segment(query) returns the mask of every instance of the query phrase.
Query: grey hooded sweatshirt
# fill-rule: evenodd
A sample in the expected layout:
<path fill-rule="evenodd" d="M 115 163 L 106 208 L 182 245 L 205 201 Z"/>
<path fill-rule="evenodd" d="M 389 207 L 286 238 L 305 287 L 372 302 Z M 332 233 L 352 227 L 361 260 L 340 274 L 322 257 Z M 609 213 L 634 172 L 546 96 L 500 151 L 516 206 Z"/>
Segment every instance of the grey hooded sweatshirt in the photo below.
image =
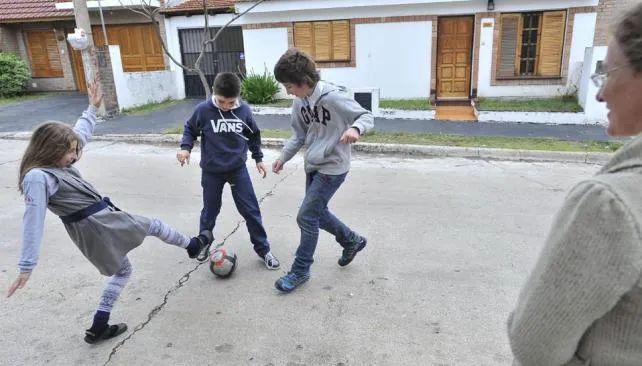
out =
<path fill-rule="evenodd" d="M 610 161 L 593 177 L 577 184 L 568 195 L 553 223 L 545 245 L 535 266 L 523 287 L 515 308 L 508 318 L 508 336 L 515 359 L 513 364 L 522 366 L 563 365 L 605 366 L 609 365 L 628 366 L 642 365 L 642 135 L 633 140 L 616 152 Z"/>
<path fill-rule="evenodd" d="M 338 175 L 350 171 L 351 145 L 340 142 L 341 137 L 348 128 L 355 127 L 362 135 L 374 128 L 374 118 L 372 113 L 362 107 L 344 91 L 329 83 L 319 82 L 316 86 L 311 96 L 304 98 L 296 98 L 293 103 L 292 112 L 292 137 L 286 142 L 279 158 L 284 163 L 288 161 L 305 145 L 304 166 L 307 173 L 317 171 L 323 174 Z"/>

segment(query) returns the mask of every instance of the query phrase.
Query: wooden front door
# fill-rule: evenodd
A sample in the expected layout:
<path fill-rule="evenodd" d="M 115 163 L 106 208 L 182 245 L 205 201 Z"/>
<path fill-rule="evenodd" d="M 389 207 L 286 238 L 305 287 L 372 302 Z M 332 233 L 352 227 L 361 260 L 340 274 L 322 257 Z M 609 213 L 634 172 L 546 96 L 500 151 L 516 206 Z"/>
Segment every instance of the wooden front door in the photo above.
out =
<path fill-rule="evenodd" d="M 84 70 L 84 66 L 82 58 L 81 51 L 71 48 L 73 47 L 67 46 L 72 59 L 72 66 L 75 78 L 76 88 L 81 92 L 87 92 L 87 87 Z"/>
<path fill-rule="evenodd" d="M 437 97 L 452 98 L 468 98 L 470 94 L 471 68 L 472 61 L 473 31 L 474 18 L 469 16 L 464 17 L 440 17 L 438 21 L 438 43 L 437 80 Z"/>
<path fill-rule="evenodd" d="M 71 57 L 72 67 L 75 80 L 75 84 L 78 91 L 85 93 L 87 92 L 87 86 L 85 77 L 84 68 L 81 51 L 73 48 L 67 43 L 68 52 Z M 72 29 L 65 29 L 65 35 L 75 31 Z"/>

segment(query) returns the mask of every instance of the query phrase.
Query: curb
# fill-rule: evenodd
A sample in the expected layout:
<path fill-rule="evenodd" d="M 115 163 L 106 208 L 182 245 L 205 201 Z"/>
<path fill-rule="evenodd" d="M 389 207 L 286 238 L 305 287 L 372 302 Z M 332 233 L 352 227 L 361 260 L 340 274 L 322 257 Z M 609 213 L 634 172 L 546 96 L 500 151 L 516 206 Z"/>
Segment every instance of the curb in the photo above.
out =
<path fill-rule="evenodd" d="M 614 153 L 547 151 L 489 148 L 475 147 L 456 147 L 450 146 L 393 144 L 375 143 L 357 143 L 353 145 L 354 151 L 365 153 L 384 154 L 397 154 L 421 157 L 453 157 L 473 159 L 540 162 L 558 162 L 592 164 L 603 164 L 610 160 Z M 106 141 L 126 143 L 179 146 L 182 136 L 174 134 L 106 134 L 92 136 L 92 141 Z M 0 139 L 13 140 L 29 140 L 31 132 L 19 132 L 17 133 L 0 133 Z M 284 145 L 285 139 L 275 138 L 262 138 L 262 146 L 268 148 L 280 148 Z"/>

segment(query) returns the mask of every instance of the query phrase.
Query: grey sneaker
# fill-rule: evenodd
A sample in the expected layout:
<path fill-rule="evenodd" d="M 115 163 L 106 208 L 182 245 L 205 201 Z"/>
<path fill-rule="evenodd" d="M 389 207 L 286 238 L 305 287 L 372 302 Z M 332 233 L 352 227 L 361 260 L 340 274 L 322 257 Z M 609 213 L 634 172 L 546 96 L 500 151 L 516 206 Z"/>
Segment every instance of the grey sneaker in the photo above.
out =
<path fill-rule="evenodd" d="M 263 256 L 263 259 L 267 268 L 271 270 L 275 270 L 280 268 L 280 263 L 278 259 L 270 252 L 269 252 Z"/>
<path fill-rule="evenodd" d="M 347 265 L 352 262 L 357 253 L 365 248 L 367 244 L 367 238 L 360 236 L 357 241 L 352 244 L 348 246 L 345 246 L 343 250 L 342 257 L 338 260 L 338 264 L 343 267 Z"/>

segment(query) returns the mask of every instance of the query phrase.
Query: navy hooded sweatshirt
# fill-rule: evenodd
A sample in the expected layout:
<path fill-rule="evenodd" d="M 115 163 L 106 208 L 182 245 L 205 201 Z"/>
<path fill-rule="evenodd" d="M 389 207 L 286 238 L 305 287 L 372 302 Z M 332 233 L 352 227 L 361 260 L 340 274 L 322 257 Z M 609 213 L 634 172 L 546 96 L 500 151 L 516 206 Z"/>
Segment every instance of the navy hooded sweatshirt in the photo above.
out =
<path fill-rule="evenodd" d="M 193 114 L 185 124 L 181 148 L 191 152 L 194 142 L 201 135 L 201 159 L 200 166 L 203 170 L 215 173 L 222 173 L 232 171 L 244 165 L 247 160 L 248 148 L 252 153 L 252 158 L 258 163 L 262 161 L 263 155 L 261 148 L 261 142 L 260 131 L 252 115 L 251 109 L 244 101 L 236 108 L 226 112 L 222 111 L 213 104 L 213 100 L 209 99 L 198 104 Z"/>

